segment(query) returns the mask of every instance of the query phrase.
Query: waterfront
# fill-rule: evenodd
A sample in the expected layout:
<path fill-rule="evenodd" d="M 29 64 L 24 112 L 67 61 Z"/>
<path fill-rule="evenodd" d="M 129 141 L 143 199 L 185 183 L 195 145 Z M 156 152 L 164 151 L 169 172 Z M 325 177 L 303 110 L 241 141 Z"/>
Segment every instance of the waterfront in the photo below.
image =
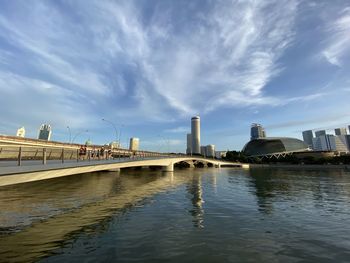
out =
<path fill-rule="evenodd" d="M 273 262 L 347 262 L 350 258 L 350 172 L 345 170 L 255 169 L 247 170 L 227 168 L 209 169 L 186 169 L 164 174 L 160 171 L 140 170 L 125 170 L 120 173 L 104 172 L 79 175 L 0 188 L 0 260 L 6 262 L 13 261 L 76 262 L 80 261 L 99 262 L 113 261 L 118 262 L 254 262 L 258 261 Z"/>

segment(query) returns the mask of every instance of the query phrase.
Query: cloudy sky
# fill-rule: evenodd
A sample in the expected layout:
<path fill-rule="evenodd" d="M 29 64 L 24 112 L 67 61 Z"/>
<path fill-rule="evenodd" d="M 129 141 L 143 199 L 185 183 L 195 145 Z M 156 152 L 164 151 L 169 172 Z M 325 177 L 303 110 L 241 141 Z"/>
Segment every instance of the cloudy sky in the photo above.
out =
<path fill-rule="evenodd" d="M 301 138 L 301 131 L 306 129 L 333 128 L 350 124 L 350 2 L 346 0 L 319 0 L 315 1 L 289 0 L 190 0 L 127 0 L 123 1 L 85 0 L 62 0 L 30 1 L 0 0 L 0 134 L 14 135 L 18 127 L 25 126 L 28 137 L 36 137 L 40 123 L 50 123 L 53 128 L 53 140 L 69 141 L 68 125 L 76 142 L 82 142 L 89 138 L 95 143 L 105 143 L 116 138 L 113 126 L 101 118 L 114 122 L 123 144 L 132 136 L 139 137 L 143 149 L 162 151 L 185 151 L 186 132 L 190 131 L 190 117 L 197 114 L 201 115 L 202 144 L 216 144 L 218 149 L 241 149 L 249 137 L 250 123 L 257 122 L 266 127 L 268 136 L 288 136 Z"/>

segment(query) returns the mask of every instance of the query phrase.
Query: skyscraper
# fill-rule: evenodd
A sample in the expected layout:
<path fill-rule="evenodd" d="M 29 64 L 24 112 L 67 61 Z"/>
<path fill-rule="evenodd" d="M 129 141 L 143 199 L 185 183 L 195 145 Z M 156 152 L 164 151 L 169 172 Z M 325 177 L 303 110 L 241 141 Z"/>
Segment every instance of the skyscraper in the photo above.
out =
<path fill-rule="evenodd" d="M 192 135 L 193 134 L 189 133 L 187 135 L 187 143 L 186 154 L 192 154 Z"/>
<path fill-rule="evenodd" d="M 260 124 L 254 123 L 251 126 L 251 140 L 262 138 L 265 138 L 266 137 L 266 133 L 264 129 Z"/>
<path fill-rule="evenodd" d="M 335 131 L 335 135 L 347 135 L 347 131 L 346 127 L 344 128 L 336 128 Z"/>
<path fill-rule="evenodd" d="M 200 154 L 200 117 L 198 116 L 194 116 L 196 117 L 192 117 L 191 122 L 191 132 L 192 136 L 191 140 L 192 144 L 192 153 L 195 154 Z"/>
<path fill-rule="evenodd" d="M 25 137 L 25 128 L 23 127 L 19 128 L 17 131 L 16 136 L 21 137 Z"/>
<path fill-rule="evenodd" d="M 139 138 L 130 138 L 129 150 L 136 151 L 139 149 Z"/>
<path fill-rule="evenodd" d="M 303 131 L 302 133 L 303 137 L 303 141 L 308 145 L 310 149 L 313 149 L 313 134 L 312 130 L 306 130 L 308 131 Z"/>
<path fill-rule="evenodd" d="M 49 141 L 51 137 L 52 129 L 51 131 L 51 126 L 47 124 L 42 124 L 39 131 L 38 138 L 38 139 L 45 140 Z"/>
<path fill-rule="evenodd" d="M 326 131 L 324 130 L 320 130 L 315 132 L 315 137 L 324 136 L 326 135 Z"/>

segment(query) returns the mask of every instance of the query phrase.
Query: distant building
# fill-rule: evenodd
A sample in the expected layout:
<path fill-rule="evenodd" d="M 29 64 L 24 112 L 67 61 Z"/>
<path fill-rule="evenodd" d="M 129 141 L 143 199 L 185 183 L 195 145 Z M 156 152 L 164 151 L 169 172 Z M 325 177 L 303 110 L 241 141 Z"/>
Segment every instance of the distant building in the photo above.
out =
<path fill-rule="evenodd" d="M 341 143 L 338 144 L 342 145 L 339 147 L 343 147 L 346 148 L 346 152 L 350 152 L 350 135 L 338 135 L 340 136 L 336 136 Z M 337 151 L 344 152 L 340 150 L 339 150 Z"/>
<path fill-rule="evenodd" d="M 206 156 L 206 146 L 201 146 L 200 149 L 200 153 L 202 156 Z"/>
<path fill-rule="evenodd" d="M 50 141 L 51 137 L 52 129 L 51 131 L 51 126 L 47 124 L 42 124 L 39 130 L 38 139 L 43 140 Z"/>
<path fill-rule="evenodd" d="M 23 127 L 19 128 L 17 131 L 16 136 L 21 137 L 25 137 L 25 128 Z"/>
<path fill-rule="evenodd" d="M 306 130 L 308 131 L 303 131 L 302 133 L 303 137 L 303 141 L 308 145 L 310 149 L 313 149 L 313 134 L 312 130 Z"/>
<path fill-rule="evenodd" d="M 139 148 L 139 138 L 130 138 L 130 141 L 129 150 L 137 151 Z"/>
<path fill-rule="evenodd" d="M 210 144 L 212 145 L 207 145 L 206 148 L 206 157 L 215 157 L 215 145 Z"/>
<path fill-rule="evenodd" d="M 315 151 L 335 151 L 335 144 L 334 135 L 329 135 L 323 134 L 325 135 L 320 135 L 315 137 L 313 140 L 313 147 Z"/>
<path fill-rule="evenodd" d="M 190 155 L 191 153 L 192 155 L 192 135 L 193 134 L 189 133 L 187 135 L 187 143 L 186 154 Z"/>
<path fill-rule="evenodd" d="M 191 149 L 193 154 L 200 154 L 200 118 L 199 116 L 195 116 L 191 118 L 191 131 L 192 137 L 191 141 L 192 145 Z"/>
<path fill-rule="evenodd" d="M 335 145 L 336 151 L 343 153 L 347 153 L 349 152 L 348 141 L 348 136 L 346 135 L 338 135 L 340 136 L 335 136 Z"/>
<path fill-rule="evenodd" d="M 347 135 L 347 129 L 345 128 L 336 128 L 335 131 L 335 135 Z"/>
<path fill-rule="evenodd" d="M 121 148 L 121 147 L 120 143 L 116 141 L 113 141 L 109 143 L 110 148 L 113 149 Z"/>
<path fill-rule="evenodd" d="M 315 132 L 315 137 L 324 136 L 326 135 L 326 131 L 324 130 L 320 130 Z"/>
<path fill-rule="evenodd" d="M 215 151 L 215 158 L 220 159 L 221 159 L 226 157 L 227 151 Z"/>
<path fill-rule="evenodd" d="M 266 133 L 264 128 L 259 124 L 255 123 L 254 122 L 251 126 L 251 140 L 260 139 L 260 138 L 264 138 L 266 137 Z"/>

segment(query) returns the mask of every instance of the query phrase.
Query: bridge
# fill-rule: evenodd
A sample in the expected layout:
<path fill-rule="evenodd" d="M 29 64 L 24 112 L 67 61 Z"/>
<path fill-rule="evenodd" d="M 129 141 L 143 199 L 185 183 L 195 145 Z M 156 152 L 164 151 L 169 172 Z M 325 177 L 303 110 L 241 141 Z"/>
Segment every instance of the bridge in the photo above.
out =
<path fill-rule="evenodd" d="M 175 166 L 184 167 L 241 167 L 248 168 L 248 164 L 234 163 L 197 156 L 190 156 L 179 154 L 168 154 L 145 151 L 132 151 L 124 149 L 98 149 L 94 146 L 90 146 L 83 154 L 79 151 L 79 145 L 62 145 L 28 144 L 15 144 L 3 142 L 0 146 L 0 186 L 3 186 L 36 181 L 78 174 L 101 171 L 119 171 L 126 168 L 141 168 L 160 169 L 165 172 L 173 172 Z"/>

